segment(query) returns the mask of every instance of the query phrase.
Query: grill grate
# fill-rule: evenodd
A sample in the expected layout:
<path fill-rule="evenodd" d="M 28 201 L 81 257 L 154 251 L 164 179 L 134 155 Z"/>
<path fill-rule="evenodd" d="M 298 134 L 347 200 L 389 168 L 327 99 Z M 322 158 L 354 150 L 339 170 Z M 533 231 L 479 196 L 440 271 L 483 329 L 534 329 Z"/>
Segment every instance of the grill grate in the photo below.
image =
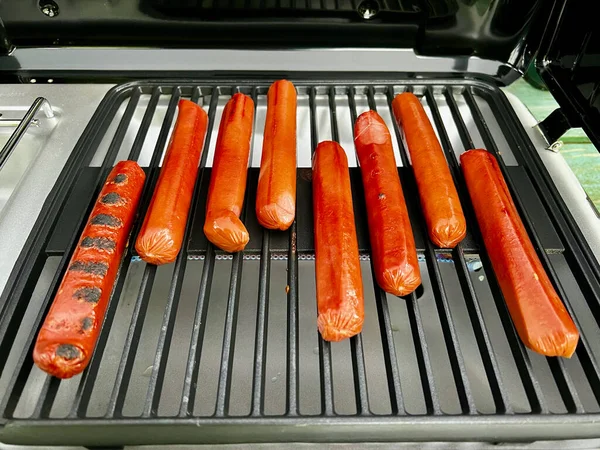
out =
<path fill-rule="evenodd" d="M 263 230 L 256 221 L 254 206 L 268 83 L 132 83 L 115 88 L 107 95 L 79 142 L 42 211 L 0 301 L 1 440 L 8 443 L 114 445 L 119 444 L 268 441 L 459 440 L 542 439 L 599 436 L 600 374 L 596 359 L 600 349 L 600 295 L 598 269 L 543 168 L 500 91 L 482 80 L 418 78 L 376 82 L 298 81 L 298 153 L 297 219 L 288 232 Z M 133 236 L 137 234 L 160 170 L 161 160 L 182 96 L 208 108 L 209 127 L 185 236 L 186 245 L 174 264 L 158 267 L 143 263 L 130 247 L 124 258 L 94 357 L 84 374 L 65 381 L 46 376 L 31 361 L 33 343 L 100 186 L 115 160 L 126 158 L 142 161 L 148 176 Z M 572 360 L 545 358 L 526 349 L 517 336 L 481 241 L 457 158 L 463 150 L 483 146 L 497 155 L 522 217 L 549 275 L 583 335 Z M 363 334 L 333 345 L 320 339 L 316 330 L 310 156 L 320 139 L 340 140 L 349 156 L 367 314 Z M 386 294 L 373 281 L 362 187 L 352 145 L 352 122 L 368 108 L 378 110 L 396 137 L 394 148 L 414 230 L 423 277 L 423 288 L 401 300 Z M 421 97 L 436 129 L 456 183 L 468 221 L 469 237 L 454 250 L 434 248 L 427 238 L 401 129 L 390 118 L 393 95 L 408 89 Z M 253 96 L 257 110 L 243 219 L 252 237 L 246 251 L 230 256 L 208 244 L 203 234 L 204 210 L 218 123 L 223 106 L 234 91 Z"/>

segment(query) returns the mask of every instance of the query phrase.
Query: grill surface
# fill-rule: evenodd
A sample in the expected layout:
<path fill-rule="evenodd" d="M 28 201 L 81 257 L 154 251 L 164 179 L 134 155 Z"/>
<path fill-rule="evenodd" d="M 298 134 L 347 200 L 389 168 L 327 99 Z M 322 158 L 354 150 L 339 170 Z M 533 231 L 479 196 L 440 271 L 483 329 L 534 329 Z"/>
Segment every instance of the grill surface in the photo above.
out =
<path fill-rule="evenodd" d="M 525 440 L 600 437 L 600 373 L 596 360 L 600 350 L 600 291 L 597 265 L 500 90 L 482 80 L 430 78 L 374 81 L 298 81 L 298 187 L 297 219 L 289 232 L 263 231 L 255 220 L 254 203 L 266 107 L 266 93 L 270 82 L 140 82 L 117 87 L 109 93 L 90 122 L 47 201 L 0 300 L 1 441 L 11 443 L 98 445 L 221 442 L 408 440 Z M 118 159 L 137 159 L 149 175 L 132 239 L 136 236 L 159 172 L 162 157 L 181 97 L 198 102 L 209 111 L 210 122 L 183 250 L 174 264 L 158 267 L 140 261 L 131 245 L 124 258 L 94 357 L 84 374 L 65 381 L 49 377 L 33 365 L 31 355 L 36 336 L 94 200 L 108 171 Z M 500 157 L 502 167 L 528 231 L 555 286 L 583 335 L 575 355 L 569 360 L 542 357 L 526 349 L 516 335 L 481 240 L 458 164 L 458 155 L 466 149 L 483 146 Z M 349 157 L 365 295 L 366 318 L 363 334 L 341 343 L 323 342 L 317 333 L 313 251 L 310 155 L 320 140 L 340 140 Z M 394 146 L 421 261 L 423 287 L 406 298 L 391 297 L 373 284 L 363 194 L 352 139 L 352 124 L 359 113 L 370 108 L 378 110 L 396 137 Z M 410 89 L 421 97 L 435 126 L 457 184 L 468 222 L 469 237 L 454 250 L 435 249 L 427 240 L 409 159 L 389 106 L 394 94 Z M 219 120 L 224 104 L 236 90 L 253 96 L 257 109 L 244 219 L 252 238 L 245 251 L 231 256 L 214 249 L 202 234 L 205 203 Z"/>

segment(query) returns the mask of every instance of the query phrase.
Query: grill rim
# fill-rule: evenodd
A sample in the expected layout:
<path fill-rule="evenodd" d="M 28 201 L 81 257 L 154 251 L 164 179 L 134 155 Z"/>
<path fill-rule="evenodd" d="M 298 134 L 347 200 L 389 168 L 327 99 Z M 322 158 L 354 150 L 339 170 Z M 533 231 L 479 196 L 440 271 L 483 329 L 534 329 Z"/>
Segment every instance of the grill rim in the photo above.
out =
<path fill-rule="evenodd" d="M 2 441 L 8 444 L 69 445 L 107 446 L 173 444 L 191 444 L 293 442 L 389 442 L 393 441 L 514 442 L 597 438 L 600 424 L 600 414 L 562 415 L 533 416 L 528 413 L 502 416 L 429 416 L 365 417 L 361 416 L 327 417 L 233 418 L 229 419 L 165 418 L 160 423 L 150 424 L 153 419 L 58 419 L 15 421 L 7 424 L 2 432 Z M 53 432 L 58 427 L 61 433 Z"/>
<path fill-rule="evenodd" d="M 439 438 L 443 440 L 476 440 L 493 438 L 502 440 L 547 439 L 551 434 L 557 438 L 595 437 L 600 436 L 600 430 L 592 428 L 600 421 L 600 413 L 582 413 L 578 408 L 572 413 L 551 415 L 543 405 L 537 410 L 532 403 L 532 414 L 515 414 L 510 411 L 492 414 L 437 415 L 441 413 L 435 407 L 432 415 L 420 415 L 400 414 L 393 416 L 370 416 L 357 413 L 358 417 L 326 415 L 329 408 L 325 408 L 325 415 L 316 417 L 297 416 L 293 417 L 226 417 L 174 418 L 160 417 L 122 418 L 91 419 L 72 415 L 65 419 L 0 419 L 0 437 L 7 443 L 47 443 L 35 438 L 31 430 L 60 425 L 59 433 L 53 433 L 52 439 L 58 438 L 57 444 L 87 443 L 87 432 L 95 436 L 90 443 L 111 443 L 113 438 L 108 434 L 109 430 L 132 426 L 149 425 L 146 431 L 157 425 L 193 425 L 209 432 L 214 429 L 216 434 L 221 427 L 230 425 L 245 426 L 268 425 L 268 431 L 258 437 L 250 431 L 248 436 L 243 432 L 233 433 L 228 429 L 227 433 L 220 433 L 218 442 L 267 442 L 285 440 L 297 437 L 304 441 L 331 441 L 329 434 L 336 435 L 336 441 L 354 441 L 368 438 L 374 440 L 429 440 Z M 60 213 L 60 208 L 52 208 L 57 205 L 64 205 L 74 187 L 76 171 L 92 156 L 86 154 L 86 149 L 105 134 L 112 118 L 111 111 L 115 112 L 121 103 L 130 97 L 130 102 L 124 114 L 131 116 L 143 89 L 153 89 L 147 92 L 155 98 L 157 94 L 174 93 L 171 103 L 182 94 L 182 89 L 191 89 L 191 96 L 196 98 L 200 95 L 199 87 L 268 85 L 274 78 L 256 79 L 237 80 L 152 80 L 128 83 L 116 86 L 108 92 L 84 131 L 45 203 L 0 298 L 0 334 L 6 334 L 6 324 L 10 324 L 9 312 L 14 314 L 14 306 L 9 301 L 15 292 L 25 290 L 31 281 L 24 273 L 31 273 L 39 261 L 31 261 L 30 255 L 42 256 L 44 247 L 51 234 L 49 227 Z M 447 79 L 447 75 L 441 74 L 437 77 L 427 73 L 426 78 L 406 78 L 378 80 L 350 79 L 305 79 L 294 81 L 297 86 L 329 86 L 328 91 L 334 91 L 336 86 L 345 84 L 354 87 L 368 87 L 370 91 L 376 86 L 404 85 L 408 87 L 415 86 L 426 86 L 425 96 L 432 96 L 430 86 L 465 87 L 467 101 L 474 90 L 487 100 L 520 165 L 529 168 L 535 162 L 535 172 L 528 172 L 532 180 L 539 188 L 544 188 L 549 180 L 543 164 L 536 151 L 514 113 L 503 93 L 485 77 L 481 78 L 469 76 Z M 582 234 L 572 233 L 572 225 L 580 232 L 558 193 L 554 186 L 554 190 L 549 188 L 545 195 L 539 195 L 545 206 L 556 205 L 559 210 L 553 210 L 554 225 L 562 239 L 568 239 L 577 245 L 568 246 L 577 257 L 578 265 L 586 269 L 586 274 L 600 273 L 597 264 L 591 264 L 585 251 L 586 242 L 581 243 Z M 134 439 L 119 443 L 182 443 L 215 442 L 190 433 L 190 440 L 173 439 L 172 428 L 164 431 L 166 440 L 149 440 L 145 431 L 140 441 Z M 34 414 L 43 413 L 46 404 L 43 397 L 55 395 L 59 383 L 54 379 L 46 382 Z M 560 418 L 560 424 L 573 424 L 568 430 L 556 431 L 556 417 Z M 309 90 L 311 111 L 314 108 L 315 87 Z M 110 155 L 114 142 L 120 142 L 118 128 L 108 153 Z M 433 432 L 431 427 L 421 433 L 418 428 L 430 425 L 440 428 Z M 287 392 L 293 405 L 296 400 L 296 392 Z M 440 136 L 442 145 L 446 151 L 447 137 Z M 106 174 L 106 166 L 99 171 L 99 179 Z M 510 136 L 503 127 L 508 127 L 517 137 Z M 524 424 L 528 427 L 526 431 L 519 430 L 517 426 Z M 316 144 L 317 135 L 312 135 L 313 149 Z M 65 252 L 63 263 L 70 257 L 70 252 Z M 530 153 L 526 156 L 520 156 L 523 148 Z M 301 425 L 308 429 L 299 431 L 294 428 Z M 570 380 L 566 378 L 567 389 L 571 391 Z M 596 365 L 592 353 L 589 364 Z M 257 88 L 252 86 L 252 95 L 256 96 Z M 348 430 L 337 430 L 336 426 L 345 428 L 351 426 Z M 84 387 L 94 385 L 85 380 Z M 82 427 L 87 427 L 83 433 L 86 437 L 80 435 Z M 253 405 L 254 415 L 260 409 Z M 292 281 L 297 282 L 297 274 L 292 276 Z M 11 345 L 3 340 L 0 346 Z M 543 401 L 543 394 L 534 396 Z M 596 291 L 590 286 L 598 298 L 600 290 Z M 557 370 L 564 373 L 559 362 Z M 109 308 L 114 307 L 116 302 L 111 301 Z M 533 390 L 539 389 L 534 380 Z M 296 260 L 292 256 L 290 244 L 290 260 Z M 509 176 L 503 166 L 504 173 L 508 180 Z M 105 161 L 114 160 L 107 155 Z M 168 87 L 164 90 L 165 83 L 173 85 Z M 592 277 L 592 281 L 599 283 L 597 278 Z M 48 230 L 43 240 L 43 230 Z M 205 148 L 203 161 L 208 153 Z M 335 140 L 335 134 L 332 126 L 332 136 Z M 3 413 L 7 404 L 3 401 Z M 115 145 L 115 156 L 119 145 Z M 455 119 L 460 132 L 459 121 Z M 199 174 L 197 184 L 203 175 Z M 326 344 L 321 350 L 328 350 Z M 394 427 L 388 433 L 387 427 Z M 352 111 L 352 98 L 349 105 Z M 129 125 L 129 119 L 123 122 Z M 320 352 L 324 357 L 327 352 Z M 21 358 L 28 358 L 25 353 Z M 277 437 L 280 432 L 283 438 Z M 396 134 L 398 129 L 394 123 Z M 458 385 L 456 391 L 461 392 Z M 567 213 L 570 217 L 563 217 Z M 105 329 L 102 334 L 107 334 Z M 292 420 L 291 424 L 285 423 Z"/>

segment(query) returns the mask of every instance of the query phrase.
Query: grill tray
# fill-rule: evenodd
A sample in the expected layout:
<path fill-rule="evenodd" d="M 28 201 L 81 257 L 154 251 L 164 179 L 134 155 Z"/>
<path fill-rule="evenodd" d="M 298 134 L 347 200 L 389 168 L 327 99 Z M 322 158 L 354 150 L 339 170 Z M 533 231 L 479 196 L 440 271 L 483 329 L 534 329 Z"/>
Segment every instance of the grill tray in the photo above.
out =
<path fill-rule="evenodd" d="M 297 219 L 289 232 L 265 231 L 256 222 L 254 203 L 269 80 L 253 81 L 136 82 L 115 87 L 107 95 L 82 136 L 43 209 L 0 300 L 1 442 L 23 444 L 103 445 L 232 442 L 426 440 L 497 441 L 600 437 L 600 372 L 595 359 L 600 351 L 600 290 L 597 264 L 503 94 L 484 79 L 428 77 L 383 80 L 294 80 L 298 90 L 298 187 Z M 94 357 L 84 373 L 65 382 L 45 375 L 31 361 L 33 343 L 102 182 L 115 161 L 128 158 L 139 161 L 149 175 L 132 238 L 136 236 L 160 169 L 161 158 L 174 122 L 179 97 L 195 100 L 208 109 L 210 121 L 183 250 L 174 264 L 158 267 L 140 261 L 131 245 L 124 258 Z M 516 335 L 481 240 L 457 161 L 462 150 L 483 146 L 500 157 L 501 165 L 528 231 L 555 286 L 583 335 L 572 360 L 542 357 L 526 349 Z M 362 335 L 332 345 L 320 339 L 316 328 L 310 157 L 319 140 L 339 139 L 348 154 L 365 292 L 366 319 Z M 369 108 L 378 110 L 396 137 L 394 146 L 421 262 L 424 287 L 406 298 L 390 297 L 373 284 L 363 194 L 352 141 L 352 124 L 357 115 Z M 468 238 L 454 250 L 435 249 L 428 241 L 401 133 L 391 118 L 390 103 L 394 95 L 406 89 L 421 96 L 437 130 L 459 190 L 468 221 Z M 246 250 L 233 256 L 215 250 L 202 235 L 203 216 L 218 123 L 224 104 L 236 90 L 253 96 L 257 110 L 244 219 L 252 238 Z"/>

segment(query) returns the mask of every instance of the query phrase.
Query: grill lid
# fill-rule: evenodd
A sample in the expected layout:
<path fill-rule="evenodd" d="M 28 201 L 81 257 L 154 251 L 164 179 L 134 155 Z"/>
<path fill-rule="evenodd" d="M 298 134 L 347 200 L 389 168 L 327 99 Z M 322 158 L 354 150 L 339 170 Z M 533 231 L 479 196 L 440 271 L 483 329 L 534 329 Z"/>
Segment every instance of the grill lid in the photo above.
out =
<path fill-rule="evenodd" d="M 600 33 L 596 28 L 593 17 L 584 9 L 585 3 L 566 0 L 556 0 L 554 4 L 542 35 L 540 50 L 537 57 L 537 67 L 543 79 L 561 107 L 541 123 L 540 127 L 545 134 L 550 144 L 554 142 L 571 127 L 582 127 L 598 149 L 600 148 L 600 59 L 598 55 L 600 48 Z"/>
<path fill-rule="evenodd" d="M 220 48 L 232 47 L 267 48 L 314 47 L 356 47 L 411 48 L 424 55 L 472 55 L 507 63 L 520 49 L 541 0 L 491 2 L 487 0 L 347 0 L 123 0 L 116 2 L 45 0 L 25 2 L 18 0 L 5 0 L 0 3 L 0 14 L 8 36 L 14 45 L 55 46 L 90 45 L 99 46 L 162 46 Z"/>

